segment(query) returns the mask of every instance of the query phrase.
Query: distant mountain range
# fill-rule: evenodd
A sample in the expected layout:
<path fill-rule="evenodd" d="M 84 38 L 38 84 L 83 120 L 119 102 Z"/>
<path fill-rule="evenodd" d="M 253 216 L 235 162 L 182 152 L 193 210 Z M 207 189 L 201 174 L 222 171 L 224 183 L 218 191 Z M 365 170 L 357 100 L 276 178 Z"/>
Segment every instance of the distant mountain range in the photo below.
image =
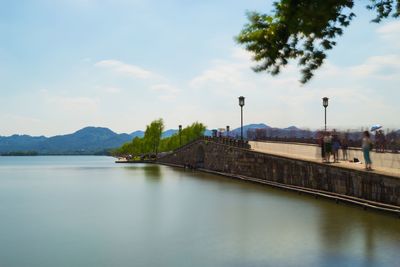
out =
<path fill-rule="evenodd" d="M 71 134 L 54 136 L 49 138 L 42 136 L 38 137 L 34 137 L 27 135 L 14 135 L 7 137 L 0 137 L 0 153 L 5 154 L 3 153 L 26 151 L 34 151 L 40 154 L 93 154 L 100 153 L 108 149 L 118 147 L 124 143 L 129 141 L 139 133 L 125 134 L 118 134 L 107 128 L 97 127 L 86 127 Z"/>
<path fill-rule="evenodd" d="M 249 130 L 262 129 L 266 129 L 271 128 L 271 127 L 265 124 L 261 123 L 259 124 L 254 124 L 244 125 L 243 128 L 243 134 L 244 138 L 247 138 L 247 135 Z M 229 135 L 233 137 L 240 136 L 241 134 L 241 127 L 234 129 L 230 131 Z"/>
<path fill-rule="evenodd" d="M 107 150 L 118 147 L 136 137 L 144 137 L 144 131 L 136 131 L 129 134 L 124 133 L 118 134 L 107 128 L 99 127 L 86 127 L 71 134 L 61 135 L 50 137 L 40 136 L 36 137 L 27 135 L 0 136 L 0 154 L 20 154 L 20 152 L 27 152 L 27 154 L 35 153 L 45 155 L 63 154 L 64 155 L 83 155 L 104 154 Z M 312 137 L 316 133 L 313 131 L 306 131 L 293 126 L 286 128 L 274 128 L 264 124 L 250 124 L 243 127 L 243 133 L 245 138 L 253 138 L 266 133 L 270 136 L 285 137 Z M 168 129 L 161 134 L 163 138 L 168 138 L 179 131 L 176 129 Z M 230 131 L 230 136 L 235 137 L 240 137 L 240 127 Z M 212 136 L 212 130 L 206 130 L 205 135 Z"/>
<path fill-rule="evenodd" d="M 64 155 L 81 155 L 104 154 L 107 150 L 118 147 L 136 137 L 144 137 L 144 131 L 139 130 L 128 134 L 124 133 L 118 134 L 107 128 L 99 127 L 86 127 L 71 134 L 61 135 L 50 137 L 41 136 L 37 137 L 25 135 L 0 136 L 0 154 L 19 154 L 31 154 L 34 152 L 38 154 L 47 155 L 63 154 Z M 178 130 L 171 129 L 163 132 L 162 137 L 165 138 L 170 136 L 177 132 Z"/>

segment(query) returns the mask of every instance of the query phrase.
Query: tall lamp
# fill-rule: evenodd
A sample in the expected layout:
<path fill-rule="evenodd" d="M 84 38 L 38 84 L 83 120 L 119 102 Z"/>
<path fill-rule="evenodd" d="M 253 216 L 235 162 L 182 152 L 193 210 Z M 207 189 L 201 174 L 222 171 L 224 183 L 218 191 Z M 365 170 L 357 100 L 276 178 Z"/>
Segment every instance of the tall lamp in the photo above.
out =
<path fill-rule="evenodd" d="M 323 102 L 323 106 L 325 111 L 325 133 L 327 130 L 327 117 L 326 113 L 327 115 L 326 111 L 328 106 L 328 102 L 329 98 L 328 97 L 324 97 L 322 98 Z"/>
<path fill-rule="evenodd" d="M 245 104 L 245 97 L 241 96 L 237 99 L 239 99 L 239 105 L 241 108 L 241 139 L 243 142 L 243 107 Z"/>
<path fill-rule="evenodd" d="M 181 140 L 182 142 L 181 137 L 182 125 L 179 125 L 179 144 L 181 147 L 182 143 Z"/>

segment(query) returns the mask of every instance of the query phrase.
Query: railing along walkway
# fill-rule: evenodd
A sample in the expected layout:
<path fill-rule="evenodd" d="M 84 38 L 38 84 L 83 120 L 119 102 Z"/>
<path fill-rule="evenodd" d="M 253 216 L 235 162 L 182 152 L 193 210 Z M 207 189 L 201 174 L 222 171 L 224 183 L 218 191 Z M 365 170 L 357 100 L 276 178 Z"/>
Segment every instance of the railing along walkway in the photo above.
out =
<path fill-rule="evenodd" d="M 262 142 L 250 141 L 251 149 L 255 151 L 274 155 L 320 163 L 322 162 L 320 147 L 316 145 L 270 142 Z M 379 153 L 371 152 L 371 156 L 373 163 L 374 172 L 386 175 L 400 177 L 400 154 L 392 153 Z M 364 161 L 362 151 L 358 149 L 348 149 L 348 160 L 339 160 L 339 163 L 325 163 L 338 167 L 339 167 L 364 171 L 365 166 L 362 162 Z M 359 159 L 361 162 L 356 163 L 348 161 L 355 158 Z M 342 154 L 340 150 L 339 154 L 339 158 L 342 159 Z M 333 155 L 330 160 L 333 161 Z"/>
<path fill-rule="evenodd" d="M 241 148 L 250 149 L 250 145 L 248 141 L 247 140 L 243 140 L 225 137 L 218 137 L 202 136 L 180 147 L 176 148 L 173 152 L 177 152 L 186 148 L 190 146 L 199 141 L 201 141 L 212 142 L 231 146 Z"/>

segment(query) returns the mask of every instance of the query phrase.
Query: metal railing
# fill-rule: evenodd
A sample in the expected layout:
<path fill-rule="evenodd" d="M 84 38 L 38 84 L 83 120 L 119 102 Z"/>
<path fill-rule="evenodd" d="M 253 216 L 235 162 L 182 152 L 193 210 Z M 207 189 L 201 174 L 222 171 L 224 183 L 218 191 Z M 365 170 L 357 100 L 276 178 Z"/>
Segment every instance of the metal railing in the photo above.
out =
<path fill-rule="evenodd" d="M 310 144 L 319 145 L 320 141 L 315 138 L 308 138 L 300 137 L 302 138 L 290 137 L 266 137 L 262 138 L 255 138 L 250 141 L 269 141 L 287 143 L 295 143 Z M 379 152 L 400 153 L 400 141 L 394 140 L 388 140 L 382 143 L 374 139 L 374 151 Z M 361 138 L 355 140 L 353 139 L 349 139 L 346 141 L 349 148 L 361 148 L 362 144 Z"/>

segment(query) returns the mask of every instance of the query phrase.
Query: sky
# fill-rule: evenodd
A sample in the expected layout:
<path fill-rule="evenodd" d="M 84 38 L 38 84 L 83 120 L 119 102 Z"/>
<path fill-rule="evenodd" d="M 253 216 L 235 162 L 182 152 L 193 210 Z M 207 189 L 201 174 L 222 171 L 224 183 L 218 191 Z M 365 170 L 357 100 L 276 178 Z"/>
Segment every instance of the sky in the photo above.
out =
<path fill-rule="evenodd" d="M 245 95 L 244 124 L 263 123 L 275 127 L 295 126 L 314 129 L 323 127 L 324 117 L 321 97 L 329 97 L 328 128 L 357 129 L 379 123 L 386 128 L 400 128 L 400 89 L 400 20 L 389 19 L 379 24 L 371 23 L 374 14 L 364 8 L 365 1 L 356 1 L 355 12 L 357 16 L 341 37 L 337 39 L 338 45 L 330 52 L 324 65 L 307 85 L 301 85 L 299 69 L 295 63 L 290 64 L 280 75 L 273 77 L 266 73 L 254 73 L 250 68 L 255 65 L 248 53 L 233 40 L 246 22 L 246 11 L 271 12 L 271 0 L 201 0 L 24 0 L 16 1 L 0 0 L 0 135 L 25 134 L 50 136 L 70 133 L 87 126 L 107 127 L 119 133 L 143 129 L 154 119 L 163 118 L 167 129 L 199 121 L 211 128 L 222 128 L 229 124 L 232 129 L 240 126 L 240 109 L 237 96 Z"/>

